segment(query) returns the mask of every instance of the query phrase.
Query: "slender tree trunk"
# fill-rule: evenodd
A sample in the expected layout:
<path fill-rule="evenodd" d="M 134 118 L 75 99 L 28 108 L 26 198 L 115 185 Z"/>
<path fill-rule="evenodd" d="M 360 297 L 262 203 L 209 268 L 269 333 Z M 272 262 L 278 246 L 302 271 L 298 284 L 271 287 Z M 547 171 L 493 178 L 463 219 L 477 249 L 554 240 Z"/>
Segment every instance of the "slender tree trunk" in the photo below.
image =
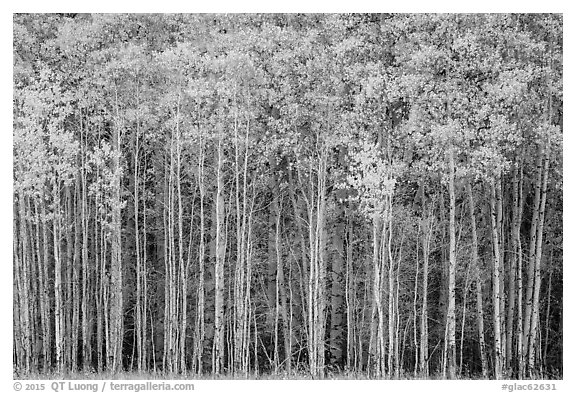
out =
<path fill-rule="evenodd" d="M 455 200 L 455 173 L 454 152 L 452 147 L 448 152 L 449 158 L 449 181 L 448 185 L 450 205 L 449 214 L 449 225 L 450 243 L 449 250 L 448 293 L 447 326 L 447 345 L 448 375 L 450 379 L 456 379 L 456 356 L 455 333 L 455 288 L 456 266 L 456 230 L 455 215 L 456 211 Z"/>
<path fill-rule="evenodd" d="M 244 305 L 246 316 L 243 327 L 244 327 L 243 335 L 245 339 L 243 351 L 244 355 L 244 361 L 242 367 L 245 371 L 245 375 L 247 378 L 249 371 L 249 359 L 250 355 L 249 351 L 250 343 L 250 316 L 252 312 L 251 301 L 252 271 L 253 249 L 252 237 L 253 227 L 253 220 L 252 216 L 254 209 L 254 199 L 252 199 L 248 221 L 246 252 L 246 275 L 244 293 Z M 247 161 L 245 161 L 244 183 L 246 184 L 246 176 L 247 174 L 246 169 Z"/>
<path fill-rule="evenodd" d="M 332 251 L 331 298 L 330 339 L 330 351 L 331 363 L 340 368 L 342 364 L 343 352 L 343 346 L 344 320 L 343 316 L 344 294 L 343 277 L 344 245 L 344 241 L 343 237 L 346 233 L 345 222 L 345 217 L 340 213 L 340 221 L 335 228 L 335 232 L 332 236 L 333 252 Z M 340 211 L 345 212 L 342 208 Z"/>
<path fill-rule="evenodd" d="M 63 206 L 64 210 L 63 219 L 63 231 L 62 235 L 64 239 L 65 251 L 63 254 L 64 296 L 64 349 L 64 364 L 65 369 L 70 370 L 72 366 L 72 359 L 73 355 L 72 350 L 73 346 L 72 341 L 72 330 L 74 329 L 72 319 L 73 300 L 72 283 L 72 273 L 74 266 L 73 255 L 74 251 L 73 234 L 73 224 L 74 220 L 73 205 L 71 190 L 72 185 L 68 185 L 64 181 L 64 195 Z"/>
<path fill-rule="evenodd" d="M 422 274 L 422 300 L 420 324 L 420 363 L 419 368 L 420 372 L 425 379 L 429 374 L 429 367 L 428 328 L 428 284 L 430 248 L 434 231 L 433 214 L 433 208 L 431 205 L 426 211 L 426 205 L 424 191 L 422 194 L 422 220 L 423 224 L 422 237 L 423 263 Z"/>
<path fill-rule="evenodd" d="M 81 305 L 82 325 L 82 351 L 83 367 L 84 371 L 90 370 L 92 362 L 91 322 L 91 317 L 92 313 L 89 310 L 93 293 L 90 290 L 90 283 L 92 276 L 89 269 L 88 239 L 89 223 L 88 203 L 86 158 L 87 150 L 86 135 L 82 133 L 81 145 L 82 143 L 81 156 L 82 165 L 81 172 L 81 208 L 80 217 L 82 228 L 82 301 Z M 83 116 L 80 117 L 81 125 L 83 131 Z"/>
<path fill-rule="evenodd" d="M 14 339 L 14 361 L 16 373 L 28 374 L 29 370 L 30 353 L 27 351 L 30 349 L 26 342 L 28 337 L 26 332 L 27 328 L 26 314 L 28 310 L 26 303 L 28 298 L 25 287 L 26 283 L 24 282 L 22 261 L 23 257 L 23 250 L 21 229 L 19 225 L 18 219 L 20 215 L 17 198 L 22 198 L 22 196 L 14 195 L 13 216 L 13 233 L 15 236 L 13 242 L 13 283 L 14 303 L 13 313 Z"/>
<path fill-rule="evenodd" d="M 549 343 L 550 323 L 551 296 L 552 279 L 553 271 L 549 271 L 548 276 L 547 291 L 546 312 L 545 317 L 546 325 L 545 329 L 544 350 L 542 359 L 544 371 L 548 372 L 548 349 L 550 342 Z M 550 264 L 552 261 L 553 253 L 551 249 L 550 251 L 549 260 Z"/>
<path fill-rule="evenodd" d="M 284 341 L 284 361 L 286 365 L 286 370 L 290 375 L 292 366 L 291 355 L 292 350 L 291 345 L 291 340 L 292 332 L 290 328 L 290 320 L 288 316 L 288 303 L 286 291 L 286 283 L 284 271 L 284 261 L 282 257 L 280 237 L 281 204 L 274 207 L 277 209 L 276 218 L 276 248 L 277 270 L 277 291 L 276 296 L 279 297 L 279 304 L 277 300 L 277 306 L 280 306 L 282 321 L 282 330 Z"/>
<path fill-rule="evenodd" d="M 279 234 L 277 224 L 279 211 L 278 190 L 275 177 L 276 173 L 275 157 L 270 157 L 271 172 L 269 185 L 272 193 L 272 199 L 268 215 L 268 253 L 266 296 L 268 300 L 268 307 L 271 312 L 267 313 L 266 320 L 266 325 L 271 327 L 273 334 L 273 359 L 275 372 L 277 373 L 279 364 L 279 325 L 280 321 L 278 275 L 278 258 Z"/>
<path fill-rule="evenodd" d="M 30 293 L 33 300 L 31 302 L 29 319 L 30 317 L 31 349 L 31 370 L 40 370 L 40 361 L 42 354 L 43 339 L 42 339 L 40 326 L 41 322 L 40 304 L 41 294 L 41 269 L 39 255 L 39 247 L 36 242 L 34 215 L 31 202 L 32 196 L 25 198 L 25 209 L 27 213 L 26 221 L 29 243 L 29 263 L 28 265 L 30 281 Z M 32 279 L 32 277 L 37 277 L 37 279 Z"/>
<path fill-rule="evenodd" d="M 233 298 L 234 306 L 233 329 L 234 334 L 233 373 L 241 372 L 243 355 L 242 351 L 244 347 L 243 327 L 244 319 L 244 300 L 243 291 L 245 287 L 244 278 L 244 256 L 245 238 L 243 234 L 245 213 L 244 205 L 240 201 L 241 197 L 240 184 L 240 143 L 238 129 L 238 108 L 234 112 L 234 133 L 235 161 L 235 183 L 236 221 L 236 260 L 233 283 L 234 285 L 234 294 Z M 270 252 L 270 239 L 268 247 Z"/>
<path fill-rule="evenodd" d="M 141 350 L 142 352 L 141 356 L 144 369 L 148 369 L 149 365 L 148 357 L 148 329 L 147 331 L 148 321 L 147 310 L 149 306 L 148 303 L 148 281 L 147 276 L 148 272 L 147 265 L 148 260 L 147 225 L 146 184 L 146 177 L 145 175 L 142 183 L 144 200 L 143 201 L 142 212 L 143 236 L 141 270 L 141 289 L 142 293 L 141 308 L 141 324 L 142 332 L 141 336 L 142 344 Z M 146 161 L 144 160 L 143 174 L 147 173 Z M 154 351 L 152 348 L 152 356 L 154 356 Z M 150 326 L 152 326 L 152 322 L 151 320 Z"/>
<path fill-rule="evenodd" d="M 355 318 L 354 303 L 356 299 L 354 295 L 354 283 L 353 279 L 354 275 L 353 262 L 353 222 L 351 216 L 350 209 L 348 207 L 346 213 L 347 220 L 346 231 L 346 276 L 345 289 L 346 311 L 347 342 L 346 352 L 347 356 L 346 369 L 349 372 L 356 369 L 356 362 L 354 361 L 354 357 L 357 350 L 355 343 Z"/>
<path fill-rule="evenodd" d="M 95 204 L 95 210 L 96 218 L 94 221 L 94 251 L 96 263 L 98 270 L 96 286 L 97 286 L 96 305 L 96 338 L 97 354 L 98 372 L 102 372 L 105 366 L 105 362 L 103 350 L 105 340 L 104 333 L 104 315 L 108 312 L 105 306 L 104 286 L 108 284 L 104 281 L 106 277 L 103 252 L 103 232 L 102 225 L 99 229 L 98 224 L 99 221 L 103 222 L 103 216 L 99 208 L 100 198 L 97 194 Z"/>
<path fill-rule="evenodd" d="M 310 196 L 307 200 L 308 207 L 309 229 L 310 269 L 308 285 L 308 351 L 310 371 L 313 377 L 322 377 L 324 373 L 324 336 L 325 286 L 326 270 L 325 249 L 326 239 L 325 218 L 326 196 L 326 151 L 321 151 L 317 159 L 316 178 L 314 182 L 311 167 L 308 173 Z"/>
<path fill-rule="evenodd" d="M 397 253 L 397 262 L 395 276 L 394 315 L 395 313 L 395 335 L 394 358 L 394 375 L 396 379 L 400 379 L 401 365 L 400 347 L 401 349 L 400 340 L 401 316 L 399 307 L 400 285 L 399 278 L 401 270 L 402 254 L 405 236 L 404 230 L 400 237 L 400 242 Z M 389 196 L 388 203 L 389 201 L 390 227 L 390 233 L 388 239 L 388 246 L 389 260 L 393 261 L 392 250 L 392 240 L 393 236 L 392 229 L 392 196 Z M 404 350 L 404 341 L 406 336 L 407 322 L 403 335 L 404 339 L 402 341 L 402 353 Z"/>
<path fill-rule="evenodd" d="M 514 317 L 516 305 L 516 287 L 517 257 L 515 253 L 517 248 L 514 237 L 518 211 L 517 207 L 518 197 L 517 168 L 515 168 L 512 183 L 512 220 L 509 240 L 512 247 L 512 252 L 509 258 L 508 269 L 508 298 L 506 324 L 506 362 L 505 367 L 509 372 L 513 372 L 513 365 L 514 327 Z"/>
<path fill-rule="evenodd" d="M 169 156 L 165 160 L 169 160 L 169 164 L 165 164 L 164 199 L 165 200 L 163 212 L 164 242 L 164 260 L 165 276 L 164 299 L 164 334 L 163 367 L 164 372 L 171 373 L 174 371 L 175 364 L 174 360 L 175 328 L 174 320 L 176 316 L 175 313 L 175 277 L 173 227 L 173 175 L 174 171 L 173 148 L 173 135 L 170 136 Z"/>
<path fill-rule="evenodd" d="M 525 376 L 527 371 L 531 374 L 531 370 L 525 370 L 525 363 L 529 356 L 529 348 L 533 348 L 534 338 L 530 336 L 531 330 L 531 318 L 533 307 L 533 298 L 536 254 L 538 219 L 540 204 L 542 179 L 543 175 L 543 153 L 540 146 L 539 149 L 536 166 L 537 174 L 535 181 L 535 187 L 532 212 L 529 247 L 528 252 L 529 256 L 528 260 L 525 299 L 525 303 L 523 315 L 523 334 L 522 339 L 523 343 L 521 375 Z"/>
<path fill-rule="evenodd" d="M 538 210 L 538 223 L 534 267 L 534 285 L 532 307 L 532 313 L 525 316 L 531 319 L 530 324 L 530 332 L 529 337 L 534 338 L 533 342 L 529 344 L 528 355 L 528 368 L 530 377 L 534 378 L 541 377 L 537 372 L 535 342 L 536 330 L 539 325 L 540 307 L 541 270 L 542 250 L 542 245 L 545 216 L 545 207 L 547 195 L 547 188 L 549 165 L 549 144 L 544 152 L 544 166 L 542 179 L 540 204 Z"/>
<path fill-rule="evenodd" d="M 215 269 L 215 305 L 214 338 L 212 362 L 213 372 L 216 376 L 223 371 L 224 353 L 224 259 L 225 255 L 224 220 L 224 202 L 223 191 L 224 187 L 223 178 L 223 149 L 222 145 L 223 141 L 223 136 L 219 134 L 216 155 L 216 183 L 215 208 L 216 222 L 215 245 L 216 258 Z"/>
<path fill-rule="evenodd" d="M 61 373 L 64 369 L 64 327 L 64 308 L 62 296 L 62 267 L 60 257 L 60 227 L 59 223 L 60 215 L 60 201 L 59 182 L 56 178 L 53 185 L 53 209 L 54 213 L 53 222 L 53 246 L 54 268 L 54 287 L 55 309 L 54 313 L 55 317 L 55 339 L 56 361 L 56 372 Z"/>
<path fill-rule="evenodd" d="M 73 295 L 72 304 L 72 315 L 71 338 L 72 343 L 71 348 L 71 363 L 70 368 L 74 371 L 78 370 L 78 345 L 80 334 L 80 286 L 80 260 L 81 242 L 80 219 L 81 215 L 80 200 L 80 192 L 79 188 L 80 180 L 79 181 L 80 175 L 78 172 L 76 177 L 77 185 L 74 194 L 73 223 L 74 231 L 74 247 L 72 273 L 72 291 Z"/>
<path fill-rule="evenodd" d="M 373 269 L 372 278 L 373 282 L 372 287 L 372 306 L 370 327 L 371 326 L 369 346 L 368 361 L 373 360 L 375 363 L 375 375 L 377 378 L 382 377 L 385 373 L 385 354 L 383 350 L 384 334 L 384 312 L 382 303 L 383 269 L 382 263 L 381 243 L 385 241 L 386 228 L 379 216 L 375 216 L 373 220 Z M 367 370 L 370 371 L 370 366 Z"/>
<path fill-rule="evenodd" d="M 143 270 L 142 265 L 140 245 L 139 205 L 139 170 L 140 148 L 139 144 L 140 122 L 138 118 L 136 121 L 136 129 L 134 137 L 134 145 L 133 160 L 134 172 L 133 176 L 134 192 L 134 223 L 135 239 L 136 265 L 136 295 L 135 293 L 136 303 L 134 313 L 134 318 L 137 354 L 138 354 L 137 366 L 139 372 L 143 372 L 145 361 L 143 350 L 145 343 L 144 337 L 145 333 L 143 325 L 143 311 L 146 307 L 142 302 L 142 294 L 143 290 L 142 286 L 143 278 L 142 274 Z M 139 106 L 139 102 L 136 104 Z"/>
<path fill-rule="evenodd" d="M 194 369 L 196 373 L 201 374 L 203 370 L 202 367 L 202 359 L 205 335 L 205 325 L 204 310 L 205 304 L 204 300 L 205 294 L 205 286 L 204 282 L 205 278 L 205 234 L 204 201 L 205 192 L 204 181 L 204 166 L 205 144 L 202 133 L 200 136 L 200 153 L 198 165 L 198 181 L 200 212 L 199 244 L 198 259 L 199 265 L 198 278 L 199 276 L 197 303 L 197 313 L 195 331 Z"/>
<path fill-rule="evenodd" d="M 31 317 L 31 308 L 33 303 L 31 301 L 30 279 L 29 242 L 25 204 L 24 200 L 25 198 L 24 192 L 22 190 L 17 197 L 18 201 L 18 214 L 14 213 L 14 221 L 19 215 L 19 228 L 21 257 L 18 258 L 18 249 L 14 254 L 17 259 L 15 262 L 16 270 L 17 295 L 19 298 L 19 313 L 15 315 L 20 317 L 20 336 L 23 359 L 19 359 L 19 364 L 23 365 L 23 372 L 27 374 L 31 371 L 32 361 L 32 351 L 33 339 L 32 335 L 33 329 L 33 321 Z M 17 237 L 18 232 L 15 227 L 14 233 Z"/>
<path fill-rule="evenodd" d="M 13 323 L 14 335 L 13 339 L 14 351 L 13 355 L 14 359 L 15 370 L 17 374 L 21 372 L 24 373 L 28 372 L 23 368 L 22 364 L 25 363 L 25 359 L 22 328 L 23 324 L 20 317 L 22 308 L 21 301 L 22 298 L 21 289 L 22 284 L 20 268 L 20 240 L 18 235 L 13 240 L 13 293 L 15 294 L 13 304 Z M 13 216 L 13 233 L 18 234 L 17 209 L 14 209 Z"/>
<path fill-rule="evenodd" d="M 471 264 L 469 263 L 466 270 L 463 299 L 462 304 L 463 309 L 462 314 L 461 328 L 460 337 L 460 357 L 459 370 L 459 374 L 462 375 L 463 371 L 463 366 L 464 362 L 463 357 L 464 346 L 465 330 L 466 319 L 467 309 L 467 297 L 469 289 L 468 290 L 469 280 L 469 276 L 470 268 Z"/>
<path fill-rule="evenodd" d="M 481 267 L 478 255 L 478 251 L 479 247 L 478 242 L 478 238 L 476 226 L 476 217 L 474 199 L 472 188 L 468 181 L 467 186 L 471 222 L 472 244 L 472 259 L 475 282 L 476 304 L 476 312 L 477 326 L 479 341 L 479 346 L 482 369 L 482 375 L 484 379 L 488 378 L 488 362 L 486 352 L 486 344 L 484 332 L 484 314 L 483 295 L 482 284 Z"/>
<path fill-rule="evenodd" d="M 37 237 L 36 241 L 37 247 L 38 260 L 40 264 L 39 268 L 40 282 L 40 309 L 42 325 L 43 343 L 43 371 L 47 373 L 52 364 L 52 327 L 50 312 L 51 308 L 50 299 L 49 276 L 48 266 L 49 264 L 48 238 L 46 221 L 47 221 L 46 213 L 44 209 L 44 202 L 36 200 L 34 202 L 37 232 L 36 230 Z M 42 253 L 41 255 L 40 244 L 42 244 Z M 42 231 L 42 237 L 39 236 Z"/>
<path fill-rule="evenodd" d="M 318 361 L 317 365 L 318 369 L 318 376 L 322 378 L 325 374 L 325 333 L 326 293 L 326 274 L 327 270 L 326 263 L 326 245 L 327 241 L 326 218 L 326 183 L 327 177 L 326 168 L 327 162 L 326 152 L 323 152 L 320 162 L 319 171 L 320 180 L 318 186 L 319 193 L 318 196 L 318 220 L 316 230 L 316 236 L 318 251 L 318 273 L 316 277 L 315 287 L 318 298 L 316 305 L 317 305 L 316 316 L 317 321 L 316 326 L 316 341 Z"/>
<path fill-rule="evenodd" d="M 517 204 L 514 205 L 517 211 L 515 224 L 513 230 L 513 234 L 515 246 L 514 251 L 517 261 L 516 265 L 517 269 L 516 275 L 517 299 L 517 322 L 515 330 L 517 339 L 516 351 L 517 361 L 517 376 L 520 380 L 524 377 L 525 363 L 523 352 L 524 348 L 523 335 L 523 269 L 524 265 L 523 250 L 520 233 L 520 229 L 522 218 L 524 201 L 523 188 L 523 168 L 521 162 L 519 166 L 518 189 L 518 193 Z"/>
<path fill-rule="evenodd" d="M 112 170 L 113 174 L 112 187 L 113 191 L 112 200 L 112 255 L 110 273 L 110 293 L 111 297 L 110 302 L 110 335 L 112 352 L 107 354 L 109 360 L 108 369 L 114 374 L 122 368 L 122 346 L 124 329 L 123 328 L 123 291 L 121 233 L 121 196 L 120 192 L 121 184 L 121 173 L 120 162 L 122 154 L 121 151 L 121 122 L 119 114 L 117 90 L 115 90 L 116 98 L 116 117 L 112 141 Z"/>
<path fill-rule="evenodd" d="M 309 325 L 308 312 L 309 308 L 306 299 L 308 295 L 308 286 L 303 284 L 309 281 L 311 254 L 308 254 L 306 243 L 304 227 L 305 219 L 299 202 L 296 198 L 295 188 L 297 190 L 297 185 L 293 178 L 292 171 L 288 170 L 288 175 L 289 183 L 288 192 L 293 209 L 295 219 L 296 233 L 300 246 L 300 258 L 301 262 L 298 266 L 300 273 L 300 279 L 298 279 L 300 300 L 300 306 L 302 317 L 303 334 L 307 337 L 311 337 L 311 333 L 308 331 Z"/>
<path fill-rule="evenodd" d="M 184 261 L 184 243 L 183 220 L 183 209 L 181 185 L 182 181 L 181 174 L 182 138 L 180 126 L 180 94 L 178 97 L 176 120 L 176 182 L 178 210 L 178 261 L 180 280 L 180 287 L 181 291 L 180 296 L 180 325 L 178 349 L 179 349 L 178 355 L 179 357 L 178 362 L 180 367 L 178 371 L 185 375 L 187 371 L 186 363 L 187 311 L 188 302 L 187 298 L 188 290 L 188 261 Z M 192 201 L 192 209 L 194 205 L 194 201 Z"/>
<path fill-rule="evenodd" d="M 394 268 L 394 262 L 391 256 L 390 242 L 392 235 L 392 225 L 389 219 L 389 210 L 385 221 L 384 226 L 388 228 L 387 232 L 384 232 L 382 248 L 382 262 L 387 259 L 387 286 L 386 290 L 388 295 L 388 307 L 387 320 L 388 324 L 387 328 L 388 338 L 387 375 L 391 378 L 394 367 L 394 359 L 395 349 L 397 344 L 395 340 L 395 327 L 396 313 L 394 293 L 395 293 Z"/>
<path fill-rule="evenodd" d="M 493 312 L 494 334 L 494 367 L 495 379 L 502 379 L 503 375 L 503 365 L 501 339 L 501 327 L 500 298 L 501 294 L 500 285 L 500 242 L 497 224 L 496 195 L 496 179 L 493 179 L 490 184 L 490 211 L 494 266 L 493 267 Z"/>
<path fill-rule="evenodd" d="M 501 345 L 502 367 L 504 371 L 509 369 L 505 366 L 509 363 L 506 354 L 507 343 L 506 328 L 507 323 L 506 320 L 506 299 L 507 299 L 505 286 L 506 282 L 506 260 L 504 252 L 505 248 L 505 243 L 503 215 L 503 202 L 502 177 L 501 175 L 495 183 L 496 195 L 496 217 L 499 245 L 500 259 L 500 270 L 499 275 L 500 283 L 499 287 L 500 291 L 499 297 L 500 305 L 500 321 L 501 325 L 500 329 L 501 333 Z"/>

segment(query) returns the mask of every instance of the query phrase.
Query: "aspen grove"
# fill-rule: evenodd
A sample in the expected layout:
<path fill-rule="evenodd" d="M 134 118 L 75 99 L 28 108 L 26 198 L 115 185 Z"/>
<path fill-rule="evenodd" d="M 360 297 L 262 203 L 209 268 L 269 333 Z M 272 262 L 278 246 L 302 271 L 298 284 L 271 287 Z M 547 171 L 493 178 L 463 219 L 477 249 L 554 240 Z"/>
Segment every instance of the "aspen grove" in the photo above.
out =
<path fill-rule="evenodd" d="M 563 376 L 563 179 L 562 162 L 563 104 L 562 15 L 555 14 L 275 14 L 255 15 L 17 14 L 13 16 L 13 362 L 15 376 L 59 373 L 161 373 L 165 375 L 312 378 L 430 378 L 555 379 Z"/>

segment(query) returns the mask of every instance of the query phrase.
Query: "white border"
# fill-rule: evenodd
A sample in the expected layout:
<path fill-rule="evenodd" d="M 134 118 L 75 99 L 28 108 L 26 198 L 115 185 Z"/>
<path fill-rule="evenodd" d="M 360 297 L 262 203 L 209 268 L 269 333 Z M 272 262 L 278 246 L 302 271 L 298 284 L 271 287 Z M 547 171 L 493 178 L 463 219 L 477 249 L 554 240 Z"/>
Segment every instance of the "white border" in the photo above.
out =
<path fill-rule="evenodd" d="M 36 1 L 3 3 L 0 24 L 0 41 L 2 45 L 2 90 L 1 101 L 3 128 L 0 138 L 0 183 L 3 187 L 0 193 L 0 248 L 3 252 L 0 264 L 0 314 L 5 322 L 0 325 L 0 390 L 8 392 L 13 391 L 12 368 L 12 205 L 12 96 L 12 12 L 55 12 L 65 10 L 77 12 L 293 12 L 488 12 L 564 12 L 564 171 L 568 176 L 564 177 L 564 245 L 564 381 L 550 381 L 556 384 L 558 391 L 576 391 L 574 361 L 572 357 L 575 339 L 571 334 L 575 328 L 573 311 L 575 258 L 572 226 L 576 221 L 573 199 L 575 195 L 573 178 L 576 167 L 576 157 L 573 153 L 575 133 L 573 114 L 576 106 L 573 96 L 574 90 L 574 71 L 576 67 L 574 60 L 574 28 L 576 20 L 568 1 L 538 1 L 508 2 L 492 0 L 455 2 L 442 0 L 418 1 L 376 1 L 356 0 L 328 2 L 317 2 L 302 0 L 288 0 L 280 4 L 276 2 L 238 0 L 218 1 L 149 1 L 145 2 L 104 0 L 95 2 L 75 3 L 68 1 Z M 286 391 L 319 391 L 328 389 L 332 392 L 348 392 L 360 389 L 368 391 L 409 391 L 468 392 L 491 392 L 502 391 L 502 381 L 367 381 L 363 380 L 321 381 L 212 381 L 195 381 L 197 391 L 227 391 L 231 389 L 241 391 L 268 392 L 272 389 Z"/>

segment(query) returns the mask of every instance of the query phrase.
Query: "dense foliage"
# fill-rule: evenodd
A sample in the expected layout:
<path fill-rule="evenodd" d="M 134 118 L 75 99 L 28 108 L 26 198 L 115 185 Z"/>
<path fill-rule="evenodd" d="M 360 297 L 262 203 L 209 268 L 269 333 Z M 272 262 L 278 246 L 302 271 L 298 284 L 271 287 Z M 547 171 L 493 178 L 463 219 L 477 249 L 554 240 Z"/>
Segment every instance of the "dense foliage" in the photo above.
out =
<path fill-rule="evenodd" d="M 562 118 L 562 18 L 558 15 L 396 15 L 148 15 L 20 14 L 14 16 L 14 253 L 14 373 L 133 370 L 191 374 L 206 373 L 246 376 L 264 373 L 321 377 L 346 372 L 393 378 L 407 377 L 562 378 Z"/>

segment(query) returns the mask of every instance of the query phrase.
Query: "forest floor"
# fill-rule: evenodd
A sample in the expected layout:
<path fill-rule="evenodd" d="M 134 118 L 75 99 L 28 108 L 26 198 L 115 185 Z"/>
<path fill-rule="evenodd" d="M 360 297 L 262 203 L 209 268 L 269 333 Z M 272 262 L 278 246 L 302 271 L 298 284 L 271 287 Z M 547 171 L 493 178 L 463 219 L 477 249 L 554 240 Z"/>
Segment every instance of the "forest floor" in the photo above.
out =
<path fill-rule="evenodd" d="M 145 372 L 131 371 L 124 371 L 117 373 L 92 371 L 87 371 L 56 373 L 34 373 L 22 374 L 14 371 L 13 376 L 14 380 L 310 380 L 314 379 L 329 380 L 371 380 L 380 379 L 385 380 L 389 379 L 410 380 L 444 380 L 442 373 L 425 376 L 421 374 L 403 373 L 397 378 L 376 378 L 366 373 L 342 371 L 328 371 L 323 378 L 315 378 L 303 370 L 289 373 L 285 371 L 271 372 L 226 374 L 214 375 L 209 373 L 199 374 L 164 373 L 160 371 L 149 371 Z M 561 370 L 556 370 L 537 380 L 563 380 Z M 465 373 L 457 377 L 458 380 L 478 380 L 491 378 L 483 378 L 481 374 L 475 374 Z M 511 381 L 517 378 L 503 378 Z"/>
<path fill-rule="evenodd" d="M 167 374 L 159 372 L 123 372 L 114 374 L 106 372 L 99 373 L 95 372 L 55 373 L 36 373 L 22 374 L 14 373 L 13 378 L 19 380 L 308 380 L 315 379 L 308 373 L 260 373 L 256 374 L 252 373 L 248 375 L 244 374 L 222 374 L 217 376 L 210 374 Z M 382 379 L 389 379 L 387 378 L 374 378 L 365 373 L 352 373 L 343 372 L 339 373 L 328 373 L 325 377 L 317 379 L 330 380 L 359 380 Z M 438 380 L 443 379 L 441 374 L 425 377 L 410 373 L 402 376 L 398 379 L 405 380 L 419 380 L 423 379 L 434 380 Z M 458 379 L 483 379 L 480 375 L 476 376 L 463 376 Z"/>

